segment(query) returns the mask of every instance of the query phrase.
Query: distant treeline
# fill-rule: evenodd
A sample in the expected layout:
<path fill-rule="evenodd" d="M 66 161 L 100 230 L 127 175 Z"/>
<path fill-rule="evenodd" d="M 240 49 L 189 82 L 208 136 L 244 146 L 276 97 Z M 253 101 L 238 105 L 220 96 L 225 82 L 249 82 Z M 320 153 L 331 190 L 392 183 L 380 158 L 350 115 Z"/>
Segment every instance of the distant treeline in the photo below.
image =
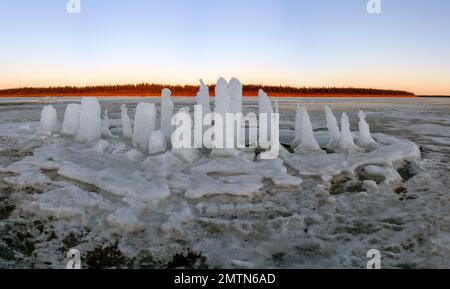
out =
<path fill-rule="evenodd" d="M 172 92 L 172 96 L 195 96 L 199 90 L 199 86 L 191 85 L 168 85 L 143 83 L 141 84 L 111 85 L 76 87 L 72 86 L 39 88 L 28 87 L 11 89 L 0 90 L 0 96 L 78 96 L 85 95 L 108 96 L 155 96 L 160 95 L 162 88 L 169 88 Z M 283 96 L 334 95 L 345 96 L 343 95 L 354 96 L 414 96 L 414 94 L 406 91 L 392 90 L 386 90 L 363 88 L 353 88 L 319 87 L 315 88 L 305 87 L 277 86 L 259 85 L 243 85 L 244 96 L 256 96 L 260 88 L 270 95 Z M 210 85 L 210 95 L 214 95 L 215 85 Z"/>

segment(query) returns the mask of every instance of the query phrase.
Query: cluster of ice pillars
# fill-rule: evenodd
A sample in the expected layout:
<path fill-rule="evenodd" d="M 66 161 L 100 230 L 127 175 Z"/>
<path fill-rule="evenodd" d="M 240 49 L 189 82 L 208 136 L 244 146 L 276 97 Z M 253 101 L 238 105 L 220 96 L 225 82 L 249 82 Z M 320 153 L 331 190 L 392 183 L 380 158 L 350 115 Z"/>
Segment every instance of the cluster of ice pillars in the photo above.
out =
<path fill-rule="evenodd" d="M 122 105 L 121 112 L 122 134 L 123 138 L 131 140 L 133 145 L 147 150 L 151 153 L 158 153 L 167 150 L 171 145 L 171 136 L 174 129 L 172 118 L 174 114 L 174 106 L 170 89 L 163 89 L 161 96 L 161 115 L 159 128 L 157 125 L 157 113 L 155 104 L 151 103 L 141 102 L 136 107 L 134 122 L 129 118 L 127 106 Z M 61 134 L 75 137 L 76 141 L 88 142 L 97 140 L 102 137 L 111 138 L 115 136 L 109 131 L 110 123 L 106 110 L 102 119 L 100 104 L 96 98 L 86 97 L 81 100 L 81 104 L 68 104 L 65 111 Z M 330 107 L 326 105 L 325 112 L 329 134 L 328 150 L 338 152 L 348 152 L 360 150 L 360 147 L 366 147 L 376 144 L 370 133 L 370 128 L 366 120 L 366 116 L 363 111 L 359 111 L 359 134 L 356 145 L 350 127 L 349 119 L 346 113 L 341 114 L 340 126 Z M 215 89 L 215 107 L 211 110 L 209 89 L 201 79 L 200 86 L 196 99 L 198 105 L 202 107 L 203 116 L 213 111 L 223 116 L 228 113 L 242 113 L 242 83 L 234 77 L 228 83 L 224 78 L 220 78 L 217 82 Z M 298 106 L 295 121 L 295 137 L 290 146 L 298 153 L 324 152 L 316 140 L 309 114 L 304 106 Z M 42 135 L 51 135 L 58 131 L 56 110 L 50 104 L 42 110 L 38 133 Z M 269 115 L 274 113 L 271 101 L 264 91 L 260 90 L 258 94 L 259 102 L 259 113 Z M 189 108 L 182 108 L 180 112 L 189 112 Z M 270 119 L 268 118 L 268 132 L 270 132 Z M 277 102 L 275 113 L 279 111 Z M 221 131 L 225 132 L 225 128 Z"/>
<path fill-rule="evenodd" d="M 375 140 L 371 137 L 370 127 L 366 120 L 366 116 L 363 111 L 359 111 L 359 132 L 357 142 L 358 145 L 355 144 L 354 137 L 351 131 L 349 119 L 347 113 L 342 113 L 340 124 L 341 124 L 340 128 L 331 108 L 329 106 L 325 106 L 325 112 L 329 137 L 329 141 L 327 145 L 327 150 L 334 152 L 349 152 L 361 150 L 361 147 L 369 147 L 376 144 Z M 291 144 L 295 152 L 323 152 L 314 136 L 313 127 L 308 112 L 304 106 L 298 106 L 295 121 L 295 137 Z"/>

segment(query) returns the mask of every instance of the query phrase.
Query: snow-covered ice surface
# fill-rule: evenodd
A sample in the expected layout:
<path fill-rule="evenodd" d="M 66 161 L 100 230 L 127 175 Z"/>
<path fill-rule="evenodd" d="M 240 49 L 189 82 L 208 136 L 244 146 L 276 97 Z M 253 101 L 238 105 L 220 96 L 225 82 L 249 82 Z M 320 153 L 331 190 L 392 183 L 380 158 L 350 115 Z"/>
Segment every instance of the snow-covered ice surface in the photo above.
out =
<path fill-rule="evenodd" d="M 382 255 L 382 266 L 386 268 L 448 268 L 450 258 L 450 182 L 448 178 L 450 165 L 450 99 L 302 99 L 280 98 L 281 144 L 290 144 L 294 138 L 294 122 L 298 103 L 304 105 L 309 113 L 317 141 L 325 153 L 293 153 L 288 145 L 276 160 L 258 161 L 254 151 L 242 150 L 236 155 L 208 157 L 208 151 L 179 151 L 150 155 L 147 148 L 136 148 L 122 134 L 121 105 L 126 103 L 130 119 L 134 118 L 137 103 L 143 101 L 156 104 L 157 113 L 156 128 L 160 122 L 160 99 L 110 99 L 100 101 L 102 112 L 108 110 L 110 132 L 115 136 L 89 142 L 77 142 L 71 137 L 58 134 L 48 137 L 36 134 L 43 105 L 36 102 L 0 99 L 0 268 L 65 268 L 67 251 L 72 248 L 80 249 L 83 267 L 98 268 L 204 268 L 365 268 L 367 250 L 378 249 Z M 322 108 L 329 104 L 336 116 L 347 113 L 354 139 L 358 140 L 358 110 L 365 110 L 375 144 L 347 154 L 326 152 L 329 141 L 326 118 Z M 80 101 L 65 99 L 52 104 L 58 115 L 58 130 L 62 125 L 66 104 Z M 258 112 L 258 99 L 245 98 L 243 112 Z M 174 111 L 193 105 L 196 99 L 174 99 Z"/>

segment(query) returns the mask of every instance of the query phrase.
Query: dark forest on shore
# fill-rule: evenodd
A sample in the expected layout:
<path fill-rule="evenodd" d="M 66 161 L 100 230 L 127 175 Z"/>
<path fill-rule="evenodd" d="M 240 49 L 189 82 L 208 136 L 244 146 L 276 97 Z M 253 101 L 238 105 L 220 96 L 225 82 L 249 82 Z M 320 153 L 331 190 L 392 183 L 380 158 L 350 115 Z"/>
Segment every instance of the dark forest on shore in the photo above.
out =
<path fill-rule="evenodd" d="M 197 94 L 199 87 L 194 85 L 168 85 L 143 83 L 141 84 L 109 85 L 91 86 L 77 87 L 73 86 L 57 87 L 28 87 L 0 90 L 0 96 L 20 97 L 33 96 L 158 96 L 163 88 L 169 88 L 172 92 L 172 96 L 194 96 Z M 274 96 L 357 96 L 363 96 L 384 97 L 388 96 L 395 97 L 411 97 L 415 96 L 413 93 L 399 90 L 388 90 L 365 88 L 354 88 L 318 87 L 314 88 L 306 87 L 276 86 L 260 85 L 243 85 L 243 96 L 256 96 L 259 89 L 263 89 L 268 94 Z M 210 85 L 210 96 L 214 95 L 215 85 Z"/>

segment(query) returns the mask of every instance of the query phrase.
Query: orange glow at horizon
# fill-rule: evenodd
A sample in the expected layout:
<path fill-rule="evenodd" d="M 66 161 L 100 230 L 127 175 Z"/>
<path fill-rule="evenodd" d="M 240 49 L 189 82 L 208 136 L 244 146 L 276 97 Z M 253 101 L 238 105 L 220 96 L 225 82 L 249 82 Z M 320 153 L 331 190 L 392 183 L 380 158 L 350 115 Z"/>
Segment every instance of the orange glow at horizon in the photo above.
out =
<path fill-rule="evenodd" d="M 417 75 L 376 73 L 367 75 L 361 74 L 357 77 L 350 73 L 338 75 L 325 73 L 313 74 L 289 72 L 277 72 L 271 75 L 250 71 L 237 74 L 223 74 L 213 71 L 200 75 L 192 76 L 192 73 L 173 73 L 168 71 L 161 72 L 145 72 L 135 71 L 128 73 L 118 73 L 103 71 L 77 74 L 66 71 L 57 74 L 52 71 L 41 71 L 41 73 L 31 73 L 27 74 L 21 73 L 22 78 L 15 78 L 13 74 L 4 75 L 0 74 L 0 89 L 7 89 L 23 87 L 80 86 L 112 85 L 146 83 L 198 85 L 200 77 L 208 84 L 212 84 L 220 77 L 230 78 L 237 77 L 244 84 L 276 85 L 300 87 L 351 87 L 381 89 L 403 90 L 412 92 L 418 95 L 450 95 L 450 83 L 445 80 L 443 75 L 430 76 L 426 78 Z"/>

